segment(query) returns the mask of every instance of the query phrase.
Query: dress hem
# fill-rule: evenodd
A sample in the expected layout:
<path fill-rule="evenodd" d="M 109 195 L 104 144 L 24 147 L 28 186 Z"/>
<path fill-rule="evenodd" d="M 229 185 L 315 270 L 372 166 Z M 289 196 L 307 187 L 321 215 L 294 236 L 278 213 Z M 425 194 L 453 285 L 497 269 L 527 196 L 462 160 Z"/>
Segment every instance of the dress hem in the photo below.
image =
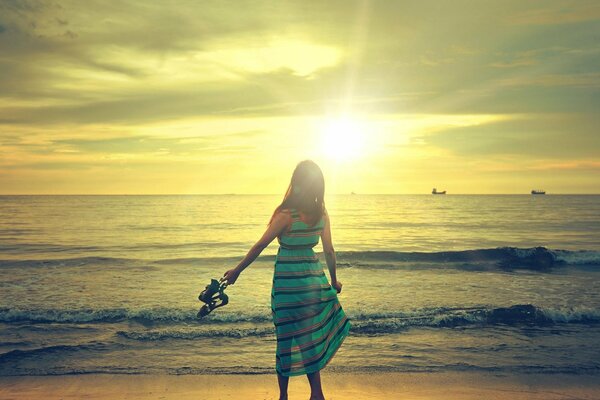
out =
<path fill-rule="evenodd" d="M 287 377 L 297 376 L 304 375 L 312 373 L 319 371 L 327 366 L 333 358 L 349 334 L 351 324 L 349 319 L 348 322 L 340 335 L 338 344 L 333 352 L 327 359 L 324 364 L 318 363 L 313 366 L 307 368 L 303 368 L 300 370 L 283 373 L 279 371 L 275 368 L 277 374 Z"/>

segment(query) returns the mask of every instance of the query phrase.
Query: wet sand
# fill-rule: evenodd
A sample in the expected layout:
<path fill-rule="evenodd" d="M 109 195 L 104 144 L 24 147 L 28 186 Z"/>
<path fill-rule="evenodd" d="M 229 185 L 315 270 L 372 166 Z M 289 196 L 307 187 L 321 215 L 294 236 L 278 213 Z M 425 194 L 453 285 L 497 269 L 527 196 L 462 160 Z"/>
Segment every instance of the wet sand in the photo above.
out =
<path fill-rule="evenodd" d="M 522 375 L 497 375 L 485 373 L 361 373 L 353 374 L 325 372 L 321 375 L 327 400 L 354 399 L 459 399 L 463 400 L 478 399 L 541 399 L 547 400 L 560 399 L 600 399 L 600 381 L 598 375 L 532 374 Z M 0 398 L 5 399 L 111 399 L 212 399 L 258 399 L 263 400 L 278 399 L 276 375 L 133 375 L 88 374 L 84 375 L 0 377 Z M 289 399 L 309 399 L 309 387 L 305 377 L 295 377 L 290 380 Z"/>

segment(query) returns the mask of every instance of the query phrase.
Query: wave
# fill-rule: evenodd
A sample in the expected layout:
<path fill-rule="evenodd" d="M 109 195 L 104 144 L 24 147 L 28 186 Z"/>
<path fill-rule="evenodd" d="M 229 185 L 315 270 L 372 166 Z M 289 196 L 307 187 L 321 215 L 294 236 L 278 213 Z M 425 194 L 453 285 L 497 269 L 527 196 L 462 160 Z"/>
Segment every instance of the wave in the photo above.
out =
<path fill-rule="evenodd" d="M 85 257 L 64 258 L 50 259 L 40 259 L 18 260 L 0 260 L 0 268 L 5 267 L 17 267 L 21 268 L 26 267 L 75 267 L 89 265 L 131 265 L 146 261 L 147 260 L 113 257 L 87 256 Z"/>
<path fill-rule="evenodd" d="M 549 326 L 559 323 L 580 323 L 591 324 L 600 323 L 600 310 L 584 309 L 548 309 L 536 307 L 530 304 L 496 308 L 475 307 L 469 308 L 440 308 L 403 313 L 375 314 L 362 314 L 350 315 L 352 333 L 361 335 L 379 335 L 397 333 L 412 328 L 422 327 L 441 328 L 465 326 L 493 326 L 497 325 L 516 326 Z M 256 327 L 233 327 L 229 323 L 228 326 L 214 326 L 209 329 L 203 326 L 135 331 L 118 331 L 119 335 L 128 339 L 147 341 L 174 339 L 194 339 L 204 337 L 236 337 L 234 338 L 274 335 L 274 328 L 270 326 Z"/>
<path fill-rule="evenodd" d="M 511 247 L 499 247 L 495 248 L 432 252 L 383 251 L 379 250 L 369 251 L 340 251 L 336 253 L 339 267 L 392 268 L 398 268 L 407 263 L 429 264 L 420 267 L 457 266 L 463 268 L 468 265 L 490 266 L 495 268 L 512 269 L 526 269 L 544 271 L 552 268 L 570 265 L 575 266 L 587 265 L 594 266 L 600 266 L 600 251 L 580 250 L 553 250 L 542 247 L 525 248 Z M 239 257 L 195 257 L 160 259 L 145 259 L 114 257 L 89 256 L 70 258 L 17 260 L 0 260 L 0 267 L 79 267 L 88 265 L 93 266 L 118 266 L 187 265 L 194 266 L 221 263 L 230 263 L 239 261 Z M 273 263 L 276 255 L 265 255 L 258 258 L 259 261 Z"/>
<path fill-rule="evenodd" d="M 404 263 L 413 263 L 458 264 L 488 265 L 505 269 L 513 269 L 547 270 L 554 267 L 570 265 L 600 265 L 600 252 L 581 250 L 577 251 L 561 250 L 550 250 L 544 247 L 525 248 L 509 247 L 500 247 L 496 248 L 454 251 L 430 252 L 412 252 L 378 251 L 344 252 L 340 253 L 338 259 L 350 266 L 362 262 L 366 265 L 383 262 Z"/>
<path fill-rule="evenodd" d="M 582 250 L 576 251 L 556 250 L 552 252 L 558 261 L 570 265 L 600 265 L 600 252 L 594 251 L 588 251 Z"/>
<path fill-rule="evenodd" d="M 209 338 L 222 337 L 231 338 L 260 337 L 274 335 L 274 328 L 270 326 L 264 326 L 257 328 L 230 328 L 232 327 L 211 329 L 199 328 L 179 328 L 136 331 L 118 331 L 116 335 L 129 339 L 140 341 L 155 341 L 171 339 L 178 339 L 189 340 L 201 338 Z"/>
<path fill-rule="evenodd" d="M 137 311 L 115 310 L 100 310 L 90 314 L 83 310 L 58 312 L 54 310 L 40 311 L 13 311 L 1 310 L 0 321 L 6 323 L 17 322 L 20 329 L 36 329 L 40 323 L 59 323 L 59 325 L 48 325 L 51 331 L 61 328 L 61 323 L 99 323 L 138 322 L 146 327 L 141 330 L 118 330 L 116 334 L 127 339 L 149 341 L 172 339 L 190 339 L 206 337 L 227 337 L 234 338 L 267 336 L 274 334 L 271 315 L 216 314 L 202 320 L 195 319 L 195 311 L 169 310 L 141 310 Z M 600 324 L 600 310 L 588 308 L 549 308 L 539 307 L 529 304 L 519 304 L 507 307 L 440 307 L 401 312 L 347 312 L 352 323 L 351 331 L 356 334 L 375 335 L 395 333 L 412 328 L 428 327 L 433 328 L 462 327 L 481 327 L 502 325 L 543 327 L 558 324 Z"/>
<path fill-rule="evenodd" d="M 213 263 L 231 263 L 239 261 L 240 257 L 194 257 L 163 259 L 148 259 L 117 257 L 89 256 L 83 257 L 62 258 L 44 259 L 28 259 L 24 260 L 0 259 L 0 268 L 13 267 L 70 267 L 93 266 L 103 266 L 107 267 L 116 266 L 120 267 L 137 266 L 148 266 L 165 264 L 172 265 L 188 265 L 192 266 L 203 265 Z M 274 256 L 261 256 L 260 260 L 274 260 Z"/>
<path fill-rule="evenodd" d="M 86 344 L 62 345 L 53 345 L 30 349 L 25 350 L 19 349 L 12 350 L 5 353 L 0 354 L 0 362 L 4 362 L 14 360 L 21 360 L 28 357 L 37 358 L 43 355 L 55 353 L 75 352 L 84 350 L 97 351 L 108 349 L 114 349 L 115 345 L 110 345 L 102 343 L 88 343 Z M 116 346 L 120 348 L 124 348 L 124 346 Z"/>
<path fill-rule="evenodd" d="M 133 310 L 124 308 L 104 309 L 88 309 L 66 310 L 49 309 L 45 310 L 35 309 L 36 310 L 0 308 L 0 322 L 11 323 L 27 322 L 38 323 L 111 323 L 127 321 L 143 323 L 162 323 L 197 322 L 197 310 L 184 310 L 172 308 L 158 308 Z M 266 322 L 271 321 L 271 317 L 266 315 L 245 315 L 220 313 L 222 314 L 213 315 L 208 319 L 203 321 L 211 321 L 208 323 L 239 322 Z"/>
<path fill-rule="evenodd" d="M 507 307 L 489 308 L 484 307 L 460 308 L 441 308 L 428 313 L 392 316 L 386 318 L 360 319 L 354 322 L 353 327 L 354 333 L 369 334 L 381 334 L 398 332 L 413 327 L 448 327 L 471 326 L 493 326 L 497 325 L 518 326 L 549 326 L 559 323 L 576 323 L 593 324 L 600 323 L 600 310 L 592 309 L 559 309 L 543 308 L 528 304 Z"/>
<path fill-rule="evenodd" d="M 56 253 L 67 252 L 71 253 L 84 252 L 101 253 L 101 252 L 146 250 L 160 248 L 165 250 L 172 249 L 180 249 L 178 250 L 205 248 L 226 248 L 232 246 L 246 247 L 246 243 L 238 242 L 217 240 L 209 241 L 179 243 L 171 242 L 143 243 L 122 243 L 118 245 L 90 245 L 36 242 L 24 242 L 19 240 L 14 242 L 6 242 L 0 243 L 0 251 L 8 253 L 13 253 L 17 254 L 22 253 Z M 2 236 L 3 239 L 19 239 L 13 236 Z M 168 231 L 172 227 L 164 227 L 161 231 Z M 0 231 L 0 235 L 4 235 L 6 231 Z M 173 229 L 178 230 L 178 228 Z"/>

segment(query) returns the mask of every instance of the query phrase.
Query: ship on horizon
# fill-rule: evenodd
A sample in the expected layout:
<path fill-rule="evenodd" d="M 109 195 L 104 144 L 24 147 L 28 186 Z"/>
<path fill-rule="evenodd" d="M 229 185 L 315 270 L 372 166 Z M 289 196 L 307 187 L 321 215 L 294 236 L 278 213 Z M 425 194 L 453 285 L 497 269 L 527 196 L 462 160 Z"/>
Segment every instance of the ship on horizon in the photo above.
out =
<path fill-rule="evenodd" d="M 543 190 L 532 190 L 531 193 L 533 195 L 544 195 L 547 193 Z"/>
<path fill-rule="evenodd" d="M 446 194 L 446 190 L 442 191 L 440 191 L 438 192 L 436 188 L 434 188 L 433 187 L 432 194 L 437 195 L 444 195 Z"/>

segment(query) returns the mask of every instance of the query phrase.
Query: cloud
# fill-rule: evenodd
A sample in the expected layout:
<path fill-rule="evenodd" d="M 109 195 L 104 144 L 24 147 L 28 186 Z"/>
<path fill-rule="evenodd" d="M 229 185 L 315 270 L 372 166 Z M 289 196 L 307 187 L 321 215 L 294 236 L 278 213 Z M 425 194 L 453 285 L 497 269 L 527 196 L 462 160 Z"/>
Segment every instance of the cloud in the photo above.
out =
<path fill-rule="evenodd" d="M 305 153 L 311 142 L 299 144 L 279 155 L 287 140 L 307 139 L 312 120 L 346 114 L 381 119 L 391 126 L 403 118 L 408 127 L 414 115 L 424 115 L 432 124 L 426 134 L 404 137 L 407 130 L 392 128 L 395 155 L 428 173 L 439 173 L 445 169 L 416 163 L 428 157 L 446 162 L 458 171 L 463 163 L 481 163 L 491 158 L 501 163 L 502 156 L 522 160 L 530 158 L 574 163 L 589 158 L 598 145 L 591 127 L 600 102 L 599 47 L 598 2 L 585 1 L 569 2 L 551 0 L 533 3 L 511 0 L 499 2 L 441 1 L 331 1 L 325 2 L 242 0 L 234 2 L 178 2 L 133 0 L 118 2 L 99 0 L 24 1 L 6 0 L 0 1 L 0 163 L 11 168 L 12 184 L 18 181 L 18 165 L 39 166 L 38 173 L 54 165 L 68 173 L 68 165 L 87 165 L 90 170 L 115 163 L 142 165 L 209 162 L 214 167 L 217 157 L 240 158 L 238 168 L 252 156 L 270 152 L 286 161 Z M 476 126 L 447 126 L 447 115 L 489 118 Z M 528 117 L 502 120 L 504 115 Z"/>
<path fill-rule="evenodd" d="M 538 64 L 537 60 L 531 59 L 515 59 L 517 60 L 513 60 L 504 62 L 494 62 L 490 64 L 489 65 L 496 68 L 513 68 L 517 67 L 530 66 Z"/>
<path fill-rule="evenodd" d="M 537 159 L 541 158 L 556 159 L 567 159 L 571 160 L 579 158 L 600 157 L 600 138 L 595 132 L 600 121 L 599 117 L 573 114 L 568 115 L 527 115 L 517 118 L 480 125 L 446 129 L 422 138 L 426 144 L 450 150 L 455 154 L 466 157 L 480 157 L 508 155 L 517 155 L 525 159 Z M 577 135 L 573 135 L 573 129 L 577 130 Z"/>
<path fill-rule="evenodd" d="M 550 2 L 545 2 L 544 7 L 531 9 L 516 13 L 509 18 L 510 22 L 517 24 L 545 25 L 558 24 L 567 24 L 588 21 L 600 20 L 600 4 L 594 0 L 580 0 L 567 2 L 560 1 L 553 4 Z"/>
<path fill-rule="evenodd" d="M 563 70 L 546 72 L 545 75 L 571 75 L 597 64 L 598 53 L 589 52 L 594 40 L 581 40 L 581 30 L 571 28 L 556 34 L 552 40 L 526 28 L 520 28 L 509 34 L 503 33 L 503 17 L 528 10 L 519 2 L 508 2 L 496 7 L 463 3 L 410 3 L 372 2 L 365 9 L 337 1 L 307 7 L 295 1 L 273 6 L 261 1 L 240 2 L 236 9 L 220 3 L 211 3 L 198 7 L 195 3 L 123 2 L 119 14 L 105 1 L 66 2 L 7 2 L 1 20 L 13 27 L 0 44 L 9 57 L 0 60 L 0 92 L 8 99 L 40 100 L 41 107 L 7 107 L 0 118 L 4 124 L 31 123 L 35 124 L 112 123 L 140 123 L 198 115 L 231 114 L 238 110 L 242 115 L 251 110 L 287 114 L 320 112 L 333 99 L 360 107 L 363 99 L 388 99 L 400 93 L 415 92 L 445 93 L 448 97 L 460 97 L 462 93 L 488 91 L 489 95 L 476 97 L 476 106 L 484 111 L 505 111 L 495 103 L 495 93 L 486 88 L 496 81 L 509 85 L 527 81 L 527 77 L 498 75 L 494 70 L 518 70 L 531 67 L 544 68 L 550 65 Z M 401 107 L 411 111 L 445 112 L 456 107 L 456 112 L 468 113 L 472 104 L 468 101 L 440 101 L 439 95 L 431 94 L 412 101 L 383 102 L 381 112 L 397 111 Z M 539 52 L 550 45 L 581 53 L 561 68 L 560 54 Z M 519 102 L 519 95 L 508 101 L 530 111 L 538 111 L 537 102 Z M 500 60 L 495 54 L 498 48 L 506 49 Z"/>
<path fill-rule="evenodd" d="M 189 154 L 207 152 L 234 153 L 251 149 L 250 145 L 239 145 L 239 140 L 249 141 L 264 133 L 260 131 L 245 131 L 229 134 L 216 134 L 200 136 L 171 137 L 161 137 L 146 135 L 123 136 L 95 139 L 60 139 L 52 142 L 52 148 L 67 149 L 73 152 L 92 153 L 123 154 L 146 153 L 159 152 L 173 154 Z M 237 140 L 237 144 L 232 143 Z"/>
<path fill-rule="evenodd" d="M 592 160 L 586 161 L 587 160 L 576 161 L 558 162 L 550 161 L 546 161 L 538 162 L 526 168 L 533 170 L 554 171 L 559 171 L 584 170 L 600 172 L 600 162 Z"/>
<path fill-rule="evenodd" d="M 517 77 L 499 80 L 502 86 L 532 86 L 555 87 L 564 86 L 576 88 L 595 89 L 600 88 L 600 73 L 583 73 L 579 74 L 547 74 L 536 76 Z"/>

